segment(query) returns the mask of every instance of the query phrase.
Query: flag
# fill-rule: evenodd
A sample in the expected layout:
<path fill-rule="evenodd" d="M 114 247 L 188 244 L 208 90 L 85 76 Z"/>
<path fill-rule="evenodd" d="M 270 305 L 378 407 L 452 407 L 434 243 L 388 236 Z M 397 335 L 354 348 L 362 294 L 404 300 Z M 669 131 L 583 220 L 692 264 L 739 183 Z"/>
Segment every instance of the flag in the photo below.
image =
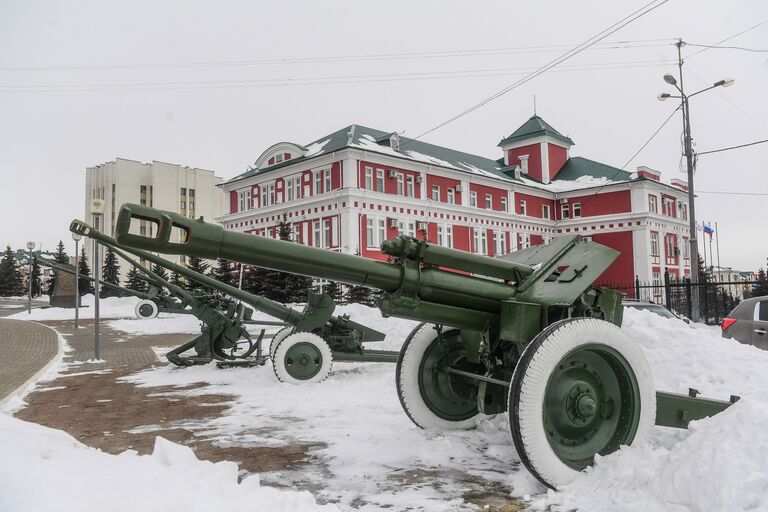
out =
<path fill-rule="evenodd" d="M 713 228 L 709 225 L 704 225 L 703 228 L 704 233 L 709 235 L 711 237 L 714 233 L 715 232 Z"/>
<path fill-rule="evenodd" d="M 702 231 L 702 224 L 700 222 L 696 222 L 696 231 Z"/>

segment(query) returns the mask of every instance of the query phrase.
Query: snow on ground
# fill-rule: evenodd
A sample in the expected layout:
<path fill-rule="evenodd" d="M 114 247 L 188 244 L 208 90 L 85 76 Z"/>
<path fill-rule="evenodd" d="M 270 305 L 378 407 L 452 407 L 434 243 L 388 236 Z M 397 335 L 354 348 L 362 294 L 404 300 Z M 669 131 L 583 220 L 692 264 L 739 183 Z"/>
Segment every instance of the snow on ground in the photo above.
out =
<path fill-rule="evenodd" d="M 260 510 L 280 512 L 337 511 L 334 505 L 319 506 L 310 493 L 284 490 L 261 486 L 257 474 L 238 482 L 238 467 L 236 463 L 199 461 L 191 449 L 157 437 L 152 455 L 141 456 L 131 450 L 118 455 L 112 455 L 84 445 L 65 432 L 22 421 L 0 413 L 0 449 L 3 459 L 0 469 L 0 510 L 11 512 L 68 511 L 200 511 L 225 510 L 234 512 Z"/>
<path fill-rule="evenodd" d="M 623 328 L 643 347 L 654 371 L 657 389 L 684 393 L 693 386 L 708 397 L 726 399 L 733 393 L 743 397 L 738 404 L 721 415 L 694 423 L 689 431 L 656 427 L 648 445 L 630 447 L 598 460 L 597 465 L 564 490 L 548 493 L 521 467 L 510 438 L 506 415 L 479 419 L 476 431 L 454 432 L 423 431 L 415 427 L 403 412 L 395 393 L 394 364 L 336 363 L 330 379 L 318 385 L 292 386 L 279 383 L 269 367 L 219 369 L 212 365 L 183 369 L 166 366 L 129 377 L 133 381 L 147 386 L 180 385 L 203 381 L 211 384 L 208 388 L 183 393 L 229 393 L 238 397 L 226 416 L 202 424 L 197 434 L 210 437 L 221 445 L 272 446 L 306 441 L 320 445 L 313 454 L 322 464 L 298 471 L 263 475 L 263 479 L 320 491 L 324 499 L 337 502 L 342 509 L 375 510 L 382 508 L 428 510 L 472 509 L 461 498 L 473 479 L 481 485 L 503 484 L 513 489 L 510 498 L 528 497 L 534 509 L 571 510 L 658 510 L 679 511 L 768 509 L 768 439 L 762 433 L 768 420 L 768 399 L 762 396 L 768 384 L 768 353 L 721 338 L 718 328 L 692 328 L 678 320 L 661 318 L 648 312 L 627 309 Z M 388 334 L 384 348 L 397 349 L 416 322 L 381 318 L 377 310 L 358 306 L 343 306 L 337 311 Z"/>
<path fill-rule="evenodd" d="M 110 318 L 135 317 L 135 306 L 140 299 L 133 297 L 109 297 L 100 300 L 100 318 Z M 21 320 L 32 320 L 37 321 L 44 320 L 69 320 L 74 319 L 74 308 L 61 308 L 48 307 L 44 308 L 33 308 L 30 315 L 25 311 L 6 317 Z M 81 300 L 81 305 L 84 307 L 79 308 L 79 317 L 82 319 L 94 319 L 94 295 L 84 295 Z"/>

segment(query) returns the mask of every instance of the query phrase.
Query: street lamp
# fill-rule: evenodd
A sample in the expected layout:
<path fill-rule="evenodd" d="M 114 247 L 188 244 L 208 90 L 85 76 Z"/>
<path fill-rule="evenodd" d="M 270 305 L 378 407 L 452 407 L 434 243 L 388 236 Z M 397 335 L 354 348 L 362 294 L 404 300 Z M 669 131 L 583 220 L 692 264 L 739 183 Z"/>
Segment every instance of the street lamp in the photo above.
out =
<path fill-rule="evenodd" d="M 72 234 L 72 238 L 75 242 L 75 291 L 76 289 L 75 298 L 75 328 L 77 329 L 79 326 L 79 315 L 80 301 L 79 278 L 79 264 L 78 260 L 79 256 L 78 247 L 79 242 L 83 236 L 73 232 Z"/>
<path fill-rule="evenodd" d="M 93 264 L 94 272 L 94 339 L 95 360 L 101 360 L 100 353 L 99 303 L 99 249 L 97 240 L 93 238 L 94 248 Z M 94 219 L 94 228 L 100 230 L 100 219 L 104 212 L 105 205 L 103 199 L 91 199 L 90 204 L 90 212 Z"/>
<path fill-rule="evenodd" d="M 35 247 L 35 241 L 28 241 L 26 245 L 29 252 L 29 263 L 28 286 L 28 314 L 31 314 L 32 292 L 32 279 L 33 265 L 32 267 L 33 259 L 32 261 L 33 256 L 32 252 Z"/>
<path fill-rule="evenodd" d="M 680 94 L 674 95 L 667 93 L 662 93 L 657 96 L 658 101 L 664 101 L 670 98 L 677 98 L 681 100 L 681 107 L 683 114 L 684 144 L 684 153 L 686 158 L 687 168 L 689 211 L 689 240 L 691 259 L 691 285 L 698 285 L 698 263 L 699 257 L 694 202 L 695 198 L 694 189 L 694 174 L 695 162 L 693 149 L 690 123 L 689 98 L 717 87 L 729 87 L 735 82 L 731 77 L 716 82 L 711 86 L 689 95 L 684 94 L 681 49 L 684 43 L 680 40 L 676 45 L 678 49 L 679 85 L 677 79 L 671 74 L 666 74 L 662 77 L 666 83 L 675 87 Z M 700 319 L 699 300 L 699 292 L 697 287 L 695 292 L 691 294 L 691 308 L 692 320 L 697 323 Z"/>

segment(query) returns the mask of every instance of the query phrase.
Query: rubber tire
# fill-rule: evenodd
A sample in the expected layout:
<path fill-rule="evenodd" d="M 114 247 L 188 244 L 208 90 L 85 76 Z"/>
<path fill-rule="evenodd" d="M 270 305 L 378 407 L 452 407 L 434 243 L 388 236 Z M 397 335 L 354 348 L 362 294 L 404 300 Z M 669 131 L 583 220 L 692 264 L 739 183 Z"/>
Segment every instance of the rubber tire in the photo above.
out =
<path fill-rule="evenodd" d="M 590 318 L 578 318 L 556 322 L 540 333 L 526 348 L 516 366 L 511 383 L 508 406 L 510 426 L 515 447 L 523 463 L 533 476 L 549 488 L 557 489 L 573 481 L 580 473 L 560 460 L 550 446 L 543 424 L 543 407 L 544 395 L 549 378 L 559 361 L 569 352 L 578 346 L 599 343 L 612 348 L 621 354 L 631 366 L 638 384 L 641 405 L 636 433 L 631 443 L 642 443 L 646 441 L 655 423 L 656 405 L 655 387 L 648 362 L 638 345 L 616 326 L 606 321 Z"/>
<path fill-rule="evenodd" d="M 145 299 L 142 299 L 136 304 L 135 309 L 135 314 L 138 319 L 151 319 L 157 317 L 159 312 L 157 304 L 153 301 Z M 152 309 L 152 313 L 148 316 L 144 316 L 140 314 L 140 310 L 144 305 L 149 305 Z"/>
<path fill-rule="evenodd" d="M 332 352 L 326 341 L 319 336 L 315 334 L 307 332 L 298 332 L 285 337 L 277 346 L 273 360 L 273 369 L 276 376 L 281 382 L 295 384 L 308 384 L 321 382 L 327 378 L 330 373 L 332 367 L 333 357 Z M 297 379 L 289 374 L 282 362 L 284 361 L 285 355 L 289 349 L 297 343 L 312 343 L 321 353 L 323 360 L 320 370 L 316 375 L 308 379 Z"/>
<path fill-rule="evenodd" d="M 422 398 L 419 385 L 418 378 L 423 355 L 436 336 L 433 324 L 421 323 L 413 329 L 402 346 L 398 359 L 396 369 L 396 387 L 399 400 L 404 410 L 413 423 L 423 429 L 466 430 L 476 428 L 477 424 L 476 420 L 480 413 L 470 418 L 460 421 L 451 421 L 441 418 L 432 412 Z"/>
<path fill-rule="evenodd" d="M 270 359 L 274 360 L 275 350 L 276 352 L 277 347 L 282 340 L 289 335 L 290 335 L 294 327 L 292 326 L 288 326 L 279 330 L 272 338 L 270 342 L 269 351 Z"/>

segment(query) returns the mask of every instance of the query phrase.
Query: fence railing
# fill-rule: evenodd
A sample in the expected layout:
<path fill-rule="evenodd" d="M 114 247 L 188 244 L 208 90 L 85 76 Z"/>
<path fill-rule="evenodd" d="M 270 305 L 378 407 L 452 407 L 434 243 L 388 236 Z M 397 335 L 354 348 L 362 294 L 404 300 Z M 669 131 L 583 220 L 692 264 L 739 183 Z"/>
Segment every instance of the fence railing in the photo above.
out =
<path fill-rule="evenodd" d="M 643 282 L 636 278 L 633 283 L 601 282 L 599 286 L 616 290 L 623 293 L 630 299 L 643 300 L 665 305 L 669 309 L 677 314 L 690 318 L 692 317 L 692 297 L 697 293 L 699 298 L 699 314 L 702 322 L 712 325 L 716 325 L 742 300 L 749 297 L 757 281 L 723 281 L 709 280 L 692 283 L 689 278 L 679 279 L 675 276 L 665 272 L 661 281 Z"/>

